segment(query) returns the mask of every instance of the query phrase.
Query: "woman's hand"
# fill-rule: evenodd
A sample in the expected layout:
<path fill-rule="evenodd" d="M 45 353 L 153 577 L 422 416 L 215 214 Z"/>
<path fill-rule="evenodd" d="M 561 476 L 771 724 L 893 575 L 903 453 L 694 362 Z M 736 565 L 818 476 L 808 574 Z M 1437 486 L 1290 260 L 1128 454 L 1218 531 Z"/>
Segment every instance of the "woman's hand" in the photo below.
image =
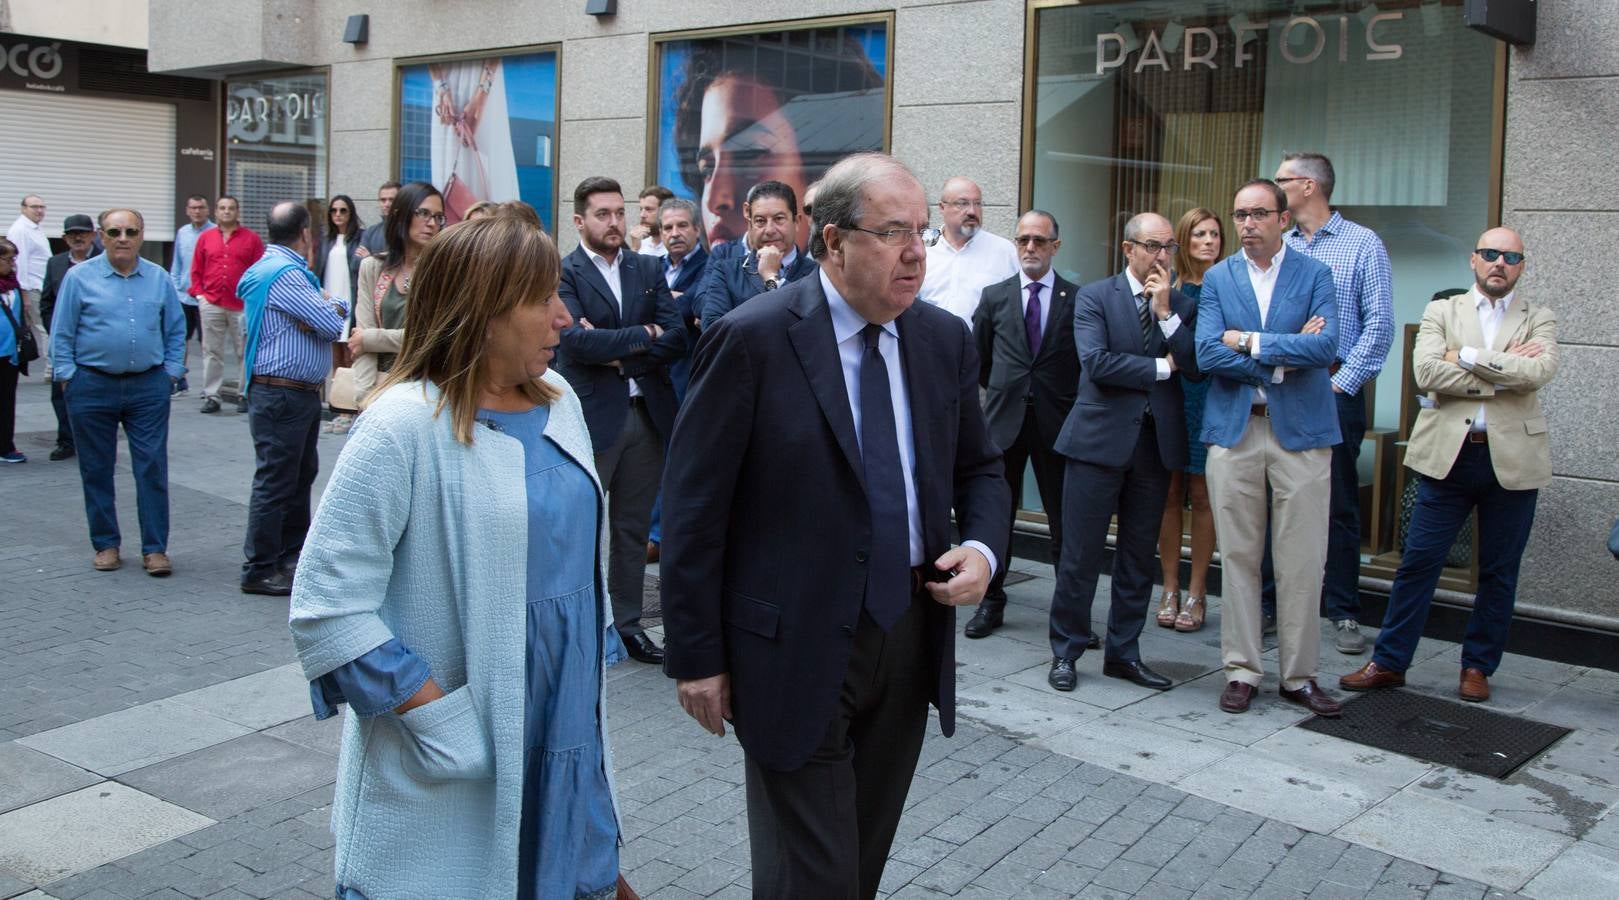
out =
<path fill-rule="evenodd" d="M 429 678 L 417 692 L 394 710 L 395 714 L 402 714 L 435 701 L 445 696 L 445 692 L 439 687 L 433 679 Z"/>
<path fill-rule="evenodd" d="M 348 340 L 348 346 L 351 354 L 357 356 L 364 353 L 364 347 L 363 336 L 365 330 L 356 325 L 351 330 Z"/>

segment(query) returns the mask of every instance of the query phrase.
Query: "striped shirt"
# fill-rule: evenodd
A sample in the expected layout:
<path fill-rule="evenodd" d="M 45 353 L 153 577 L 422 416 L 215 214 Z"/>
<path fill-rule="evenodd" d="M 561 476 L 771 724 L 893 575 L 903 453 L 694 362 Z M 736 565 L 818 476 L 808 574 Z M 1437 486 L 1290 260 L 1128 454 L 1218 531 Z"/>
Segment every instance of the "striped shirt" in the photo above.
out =
<path fill-rule="evenodd" d="M 1287 246 L 1330 266 L 1335 284 L 1339 342 L 1337 354 L 1341 367 L 1332 377 L 1333 384 L 1345 393 L 1354 393 L 1380 373 L 1392 345 L 1394 332 L 1391 265 L 1384 245 L 1374 231 L 1348 220 L 1336 211 L 1307 241 L 1296 226 L 1284 234 Z"/>
<path fill-rule="evenodd" d="M 332 358 L 330 345 L 340 339 L 347 313 L 340 301 L 325 299 L 299 270 L 289 270 L 282 273 L 270 286 L 253 366 L 253 374 L 313 383 L 322 382 L 329 372 Z M 265 254 L 282 254 L 307 269 L 302 257 L 284 245 L 270 245 Z M 307 332 L 298 327 L 300 323 L 310 328 Z"/>

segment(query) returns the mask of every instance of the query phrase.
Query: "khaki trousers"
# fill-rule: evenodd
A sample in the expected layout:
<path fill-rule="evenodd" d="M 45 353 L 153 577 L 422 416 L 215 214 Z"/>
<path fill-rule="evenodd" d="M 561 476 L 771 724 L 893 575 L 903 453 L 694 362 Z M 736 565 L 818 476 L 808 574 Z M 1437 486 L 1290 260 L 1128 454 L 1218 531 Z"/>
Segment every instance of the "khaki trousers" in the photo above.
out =
<path fill-rule="evenodd" d="M 227 363 L 233 371 L 240 391 L 241 386 L 243 361 L 242 311 L 225 309 L 211 302 L 201 301 L 199 307 L 204 354 L 202 397 L 218 399 L 226 374 Z"/>
<path fill-rule="evenodd" d="M 1236 447 L 1208 446 L 1207 481 L 1222 558 L 1221 644 L 1226 681 L 1240 681 L 1257 687 L 1262 679 L 1261 563 L 1267 522 L 1267 484 L 1274 542 L 1273 555 L 1277 585 L 1277 612 L 1281 685 L 1291 691 L 1316 677 L 1319 657 L 1320 594 L 1326 557 L 1331 488 L 1331 449 L 1327 447 L 1297 452 L 1285 450 L 1274 438 L 1269 418 L 1253 416 Z"/>

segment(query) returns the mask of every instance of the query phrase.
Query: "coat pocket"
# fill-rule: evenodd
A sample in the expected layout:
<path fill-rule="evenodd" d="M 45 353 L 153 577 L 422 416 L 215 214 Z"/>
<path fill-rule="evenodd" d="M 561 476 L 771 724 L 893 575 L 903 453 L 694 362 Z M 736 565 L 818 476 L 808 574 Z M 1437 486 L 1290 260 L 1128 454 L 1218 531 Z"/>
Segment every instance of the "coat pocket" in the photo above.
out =
<path fill-rule="evenodd" d="M 401 746 L 402 765 L 407 774 L 420 781 L 432 782 L 492 779 L 494 774 L 493 748 L 476 708 L 469 687 L 462 686 L 437 700 L 396 716 L 405 733 Z"/>
<path fill-rule="evenodd" d="M 778 605 L 729 590 L 724 593 L 724 619 L 727 624 L 742 630 L 767 638 L 773 639 L 777 634 L 780 613 Z"/>
<path fill-rule="evenodd" d="M 1545 434 L 1548 430 L 1547 420 L 1543 417 L 1534 417 L 1525 420 L 1524 425 L 1526 433 L 1530 435 L 1538 435 Z"/>

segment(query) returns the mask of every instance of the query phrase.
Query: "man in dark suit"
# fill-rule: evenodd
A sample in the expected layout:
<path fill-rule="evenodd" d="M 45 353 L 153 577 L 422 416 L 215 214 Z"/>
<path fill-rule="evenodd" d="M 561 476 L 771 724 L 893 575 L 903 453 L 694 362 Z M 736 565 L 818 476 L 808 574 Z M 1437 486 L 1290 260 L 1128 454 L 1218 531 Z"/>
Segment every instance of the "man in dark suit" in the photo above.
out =
<path fill-rule="evenodd" d="M 663 601 L 668 639 L 667 675 L 677 679 L 681 706 L 717 736 L 730 719 L 744 750 L 754 893 L 761 897 L 868 898 L 875 896 L 920 751 L 930 701 L 938 707 L 944 734 L 954 730 L 954 606 L 978 602 L 1005 552 L 1005 506 L 1010 502 L 998 450 L 989 438 L 978 402 L 978 360 L 966 325 L 943 310 L 915 301 L 925 270 L 925 246 L 939 234 L 928 226 L 927 198 L 916 176 L 891 157 L 867 152 L 840 160 L 824 177 L 814 211 L 811 245 L 821 270 L 707 325 L 694 359 L 693 380 L 672 443 L 665 499 L 666 535 Z M 966 543 L 950 548 L 952 509 Z"/>
<path fill-rule="evenodd" d="M 1050 263 L 1061 244 L 1056 219 L 1048 212 L 1036 210 L 1024 214 L 1018 222 L 1015 240 L 1021 270 L 1018 275 L 985 288 L 973 316 L 973 329 L 981 362 L 980 383 L 985 389 L 984 410 L 992 440 L 1001 447 L 1012 500 L 1009 523 L 1015 523 L 1025 467 L 1032 462 L 1042 504 L 1050 524 L 1050 551 L 1054 565 L 1060 560 L 1063 460 L 1052 448 L 1073 403 L 1080 370 L 1071 328 L 1075 286 L 1055 273 Z M 966 638 L 986 637 L 1004 622 L 1006 566 L 1000 567 L 983 600 L 963 631 Z"/>
<path fill-rule="evenodd" d="M 744 210 L 748 225 L 749 243 L 753 249 L 744 255 L 712 263 L 716 268 L 697 304 L 702 323 L 711 323 L 749 299 L 798 280 L 816 271 L 816 263 L 798 250 L 795 242 L 798 219 L 797 201 L 792 188 L 780 181 L 764 181 L 749 190 Z"/>
<path fill-rule="evenodd" d="M 58 293 L 69 270 L 74 266 L 99 254 L 101 250 L 95 246 L 95 225 L 90 216 L 81 214 L 66 216 L 63 228 L 63 239 L 69 249 L 54 255 L 47 262 L 39 304 L 43 328 L 49 331 Z M 48 457 L 53 461 L 59 461 L 75 456 L 76 449 L 71 430 L 64 392 L 65 383 L 51 379 L 51 400 L 57 423 L 57 443 Z"/>
<path fill-rule="evenodd" d="M 697 224 L 700 219 L 695 202 L 673 197 L 664 201 L 657 213 L 665 254 L 663 258 L 664 276 L 686 329 L 688 346 L 694 345 L 699 332 L 694 290 L 704 279 L 710 260 L 708 252 L 701 246 Z M 684 353 L 670 368 L 677 399 L 683 397 L 689 377 L 690 355 Z"/>
<path fill-rule="evenodd" d="M 1062 511 L 1065 541 L 1051 605 L 1050 638 L 1053 655 L 1048 681 L 1057 691 L 1073 691 L 1077 679 L 1075 664 L 1092 635 L 1091 608 L 1104 557 L 1109 520 L 1116 512 L 1118 520 L 1103 674 L 1161 691 L 1172 683 L 1140 660 L 1138 641 L 1151 597 L 1157 536 L 1171 471 L 1186 466 L 1187 448 L 1181 380 L 1171 377 L 1177 369 L 1197 381 L 1194 334 L 1197 307 L 1171 287 L 1170 266 L 1177 248 L 1170 221 L 1154 213 L 1140 213 L 1126 223 L 1122 248 L 1128 264 L 1124 273 L 1084 286 L 1074 303 L 1074 338 L 1080 361 L 1078 396 L 1057 440 L 1056 450 L 1067 459 Z"/>
<path fill-rule="evenodd" d="M 562 332 L 557 366 L 579 395 L 596 453 L 596 469 L 609 497 L 608 589 L 612 599 L 614 623 L 633 658 L 648 663 L 662 662 L 663 652 L 643 630 L 640 621 L 651 510 L 659 490 L 666 441 L 671 433 L 677 405 L 668 367 L 687 351 L 686 335 L 659 258 L 637 254 L 624 247 L 625 223 L 624 198 L 616 180 L 593 176 L 582 181 L 574 191 L 574 221 L 582 243 L 563 260 L 559 292 L 576 324 Z"/>

